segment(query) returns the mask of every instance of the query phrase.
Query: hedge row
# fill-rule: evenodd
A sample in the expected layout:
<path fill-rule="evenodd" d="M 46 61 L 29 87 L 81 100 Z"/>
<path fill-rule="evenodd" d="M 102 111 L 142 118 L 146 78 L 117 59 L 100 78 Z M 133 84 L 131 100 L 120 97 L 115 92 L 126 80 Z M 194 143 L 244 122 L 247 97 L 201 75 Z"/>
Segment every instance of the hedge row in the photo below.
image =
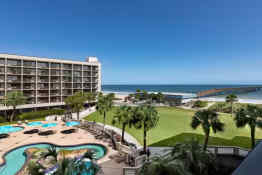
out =
<path fill-rule="evenodd" d="M 20 114 L 18 117 L 20 120 L 29 120 L 34 119 L 43 118 L 50 115 L 62 115 L 66 112 L 65 111 L 64 109 L 51 109 L 49 110 L 44 110 L 40 111 L 28 112 Z"/>
<path fill-rule="evenodd" d="M 193 107 L 194 108 L 203 108 L 207 106 L 208 104 L 208 102 L 206 101 L 202 101 L 198 100 L 194 102 Z"/>

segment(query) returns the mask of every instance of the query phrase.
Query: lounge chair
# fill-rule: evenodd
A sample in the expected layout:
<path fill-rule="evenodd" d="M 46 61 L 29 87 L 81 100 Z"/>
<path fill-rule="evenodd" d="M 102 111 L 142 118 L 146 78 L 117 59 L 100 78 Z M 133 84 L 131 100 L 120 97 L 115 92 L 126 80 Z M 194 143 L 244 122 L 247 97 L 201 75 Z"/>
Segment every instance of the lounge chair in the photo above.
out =
<path fill-rule="evenodd" d="M 38 134 L 41 136 L 46 136 L 55 134 L 56 132 L 52 130 L 46 130 L 48 131 L 39 132 Z"/>
<path fill-rule="evenodd" d="M 34 129 L 26 131 L 25 130 L 24 134 L 34 134 L 39 132 L 39 129 Z"/>
<path fill-rule="evenodd" d="M 0 134 L 0 139 L 8 138 L 9 136 L 9 134 L 3 133 L 4 134 Z"/>

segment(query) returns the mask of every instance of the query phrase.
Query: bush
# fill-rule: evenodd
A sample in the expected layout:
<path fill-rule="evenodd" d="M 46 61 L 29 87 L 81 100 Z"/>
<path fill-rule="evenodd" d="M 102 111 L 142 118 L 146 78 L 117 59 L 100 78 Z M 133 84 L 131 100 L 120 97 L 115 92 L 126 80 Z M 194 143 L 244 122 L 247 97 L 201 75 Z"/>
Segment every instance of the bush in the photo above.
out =
<path fill-rule="evenodd" d="M 218 112 L 229 113 L 231 113 L 231 105 L 230 103 L 222 102 L 218 102 L 213 105 L 209 107 L 211 108 L 208 109 Z M 234 111 L 233 111 L 234 113 L 238 111 L 238 110 L 242 108 L 246 108 L 247 104 L 236 103 L 232 104 L 234 105 L 233 107 Z M 259 106 L 261 107 L 261 105 L 256 105 Z"/>
<path fill-rule="evenodd" d="M 50 115 L 63 115 L 65 111 L 64 109 L 51 109 L 49 110 L 45 110 L 39 111 L 29 112 L 23 113 L 17 117 L 21 120 L 29 120 L 34 119 L 43 118 Z"/>
<path fill-rule="evenodd" d="M 0 123 L 8 122 L 7 121 L 7 119 L 5 117 L 1 116 L 0 117 Z"/>
<path fill-rule="evenodd" d="M 208 104 L 208 102 L 206 101 L 202 101 L 198 100 L 194 102 L 193 107 L 194 108 L 203 108 L 207 106 Z"/>

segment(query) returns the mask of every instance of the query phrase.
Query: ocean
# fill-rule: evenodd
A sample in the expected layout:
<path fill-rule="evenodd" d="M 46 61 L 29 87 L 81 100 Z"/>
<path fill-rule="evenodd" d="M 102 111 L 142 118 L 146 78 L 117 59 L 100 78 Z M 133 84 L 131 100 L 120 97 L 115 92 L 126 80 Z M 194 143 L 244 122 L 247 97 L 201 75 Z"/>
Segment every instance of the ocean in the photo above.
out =
<path fill-rule="evenodd" d="M 135 92 L 137 89 L 149 91 L 147 92 L 159 92 L 173 94 L 183 95 L 184 99 L 185 98 L 195 97 L 198 92 L 211 89 L 218 88 L 216 89 L 223 88 L 230 88 L 243 87 L 247 87 L 262 86 L 262 85 L 257 85 L 251 84 L 253 85 L 102 85 L 102 91 L 107 93 L 112 92 L 120 94 L 127 94 Z M 240 99 L 245 99 L 262 100 L 262 92 L 260 89 L 260 91 L 241 94 L 237 94 Z M 223 98 L 223 96 L 217 96 L 217 98 Z"/>

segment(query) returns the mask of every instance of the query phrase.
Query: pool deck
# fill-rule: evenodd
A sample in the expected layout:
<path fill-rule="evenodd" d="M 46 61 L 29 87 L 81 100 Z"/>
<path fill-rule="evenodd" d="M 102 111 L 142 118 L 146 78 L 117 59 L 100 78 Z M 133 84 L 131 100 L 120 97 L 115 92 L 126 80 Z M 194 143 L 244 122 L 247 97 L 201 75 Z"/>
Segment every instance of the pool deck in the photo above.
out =
<path fill-rule="evenodd" d="M 97 162 L 100 163 L 107 162 L 111 160 L 109 156 L 117 153 L 118 152 L 112 149 L 112 148 L 107 145 L 109 144 L 102 141 L 103 140 L 98 140 L 94 138 L 94 136 L 90 133 L 84 130 L 80 129 L 75 133 L 70 134 L 66 135 L 65 134 L 61 134 L 60 131 L 67 129 L 73 128 L 74 127 L 63 126 L 64 123 L 60 121 L 61 122 L 57 122 L 57 126 L 54 127 L 44 128 L 40 126 L 28 126 L 25 124 L 19 126 L 24 126 L 24 130 L 12 133 L 9 133 L 10 136 L 8 138 L 0 140 L 0 164 L 4 163 L 3 156 L 4 154 L 10 150 L 15 148 L 21 146 L 29 144 L 44 142 L 52 143 L 57 145 L 66 146 L 70 145 L 89 144 L 93 143 L 98 144 L 100 144 L 106 147 L 108 151 L 106 155 L 101 159 Z M 56 134 L 48 136 L 40 136 L 37 134 L 33 134 L 29 135 L 22 133 L 25 131 L 30 130 L 32 129 L 38 129 L 41 131 L 52 130 L 56 131 Z M 43 123 L 47 123 L 49 122 L 43 121 Z"/>

